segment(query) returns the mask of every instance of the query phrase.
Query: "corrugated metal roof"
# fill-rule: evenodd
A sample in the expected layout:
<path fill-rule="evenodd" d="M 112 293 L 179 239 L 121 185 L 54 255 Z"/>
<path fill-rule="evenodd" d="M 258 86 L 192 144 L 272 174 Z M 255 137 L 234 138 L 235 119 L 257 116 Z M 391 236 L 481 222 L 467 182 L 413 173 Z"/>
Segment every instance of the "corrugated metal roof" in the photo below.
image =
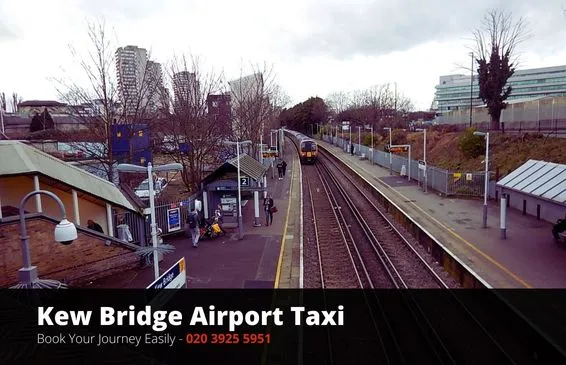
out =
<path fill-rule="evenodd" d="M 518 191 L 535 197 L 549 200 L 566 205 L 566 165 L 536 160 L 530 160 L 506 176 L 497 183 L 497 186 L 507 189 Z"/>
<path fill-rule="evenodd" d="M 36 173 L 41 174 L 90 194 L 108 202 L 125 208 L 130 210 L 137 211 L 137 210 L 118 188 L 112 183 L 99 177 L 45 153 L 40 150 L 17 141 L 0 141 L 0 176 L 5 175 L 12 175 Z"/>
<path fill-rule="evenodd" d="M 258 161 L 246 154 L 240 154 L 240 169 L 244 174 L 249 176 L 253 178 L 254 180 L 258 181 L 263 177 L 269 167 L 263 165 Z M 238 164 L 238 158 L 236 157 L 226 162 L 237 168 Z"/>

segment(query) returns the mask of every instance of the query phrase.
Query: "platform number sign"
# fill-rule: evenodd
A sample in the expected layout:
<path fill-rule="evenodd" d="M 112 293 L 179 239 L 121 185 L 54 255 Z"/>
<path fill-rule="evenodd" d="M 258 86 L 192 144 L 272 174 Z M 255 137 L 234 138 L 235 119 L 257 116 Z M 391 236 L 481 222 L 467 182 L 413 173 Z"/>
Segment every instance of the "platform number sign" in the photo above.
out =
<path fill-rule="evenodd" d="M 240 177 L 240 185 L 246 187 L 248 187 L 250 183 L 250 181 L 248 176 L 242 176 L 244 177 Z"/>

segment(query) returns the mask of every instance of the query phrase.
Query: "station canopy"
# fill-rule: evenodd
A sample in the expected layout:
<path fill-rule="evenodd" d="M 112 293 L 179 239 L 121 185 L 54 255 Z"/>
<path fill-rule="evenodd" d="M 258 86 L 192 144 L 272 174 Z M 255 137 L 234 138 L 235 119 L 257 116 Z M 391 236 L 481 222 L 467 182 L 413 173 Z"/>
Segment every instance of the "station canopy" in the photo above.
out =
<path fill-rule="evenodd" d="M 566 165 L 536 160 L 530 160 L 506 176 L 497 183 L 498 187 L 515 191 L 532 196 L 539 199 L 551 201 L 566 206 Z"/>
<path fill-rule="evenodd" d="M 263 165 L 252 157 L 244 153 L 240 154 L 240 169 L 242 174 L 251 177 L 253 180 L 258 181 L 264 177 L 268 169 L 268 166 Z M 237 170 L 238 164 L 238 158 L 236 157 L 227 161 L 218 167 L 218 168 L 203 179 L 203 183 L 207 184 L 212 182 L 227 171 L 233 171 Z"/>

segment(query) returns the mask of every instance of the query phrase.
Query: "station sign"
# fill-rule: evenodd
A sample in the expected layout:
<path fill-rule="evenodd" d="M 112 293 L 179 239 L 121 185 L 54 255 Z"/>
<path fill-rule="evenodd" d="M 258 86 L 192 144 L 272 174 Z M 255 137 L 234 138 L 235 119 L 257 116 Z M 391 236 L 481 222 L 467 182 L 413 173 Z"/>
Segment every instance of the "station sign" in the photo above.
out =
<path fill-rule="evenodd" d="M 250 178 L 247 176 L 241 176 L 240 179 L 240 186 L 247 187 L 250 185 Z"/>
<path fill-rule="evenodd" d="M 176 292 L 176 290 L 160 290 L 163 289 L 173 289 L 186 288 L 186 279 L 187 281 L 185 260 L 184 256 L 175 264 L 155 281 L 149 285 L 146 289 L 152 289 L 157 291 L 151 291 L 146 294 L 146 299 L 151 307 L 156 308 L 161 308 L 167 303 Z"/>
<path fill-rule="evenodd" d="M 409 149 L 408 146 L 396 146 L 394 145 L 390 147 L 387 143 L 385 146 L 385 152 L 397 153 L 404 152 L 408 152 Z"/>
<path fill-rule="evenodd" d="M 183 257 L 176 263 L 171 267 L 162 275 L 148 286 L 146 289 L 176 289 L 186 287 L 186 271 L 185 258 Z"/>
<path fill-rule="evenodd" d="M 275 158 L 279 156 L 279 153 L 276 151 L 269 151 L 267 152 L 263 152 L 263 158 L 267 159 L 268 158 Z"/>
<path fill-rule="evenodd" d="M 418 163 L 418 168 L 421 170 L 426 170 L 426 165 L 425 161 L 421 160 L 419 160 Z"/>

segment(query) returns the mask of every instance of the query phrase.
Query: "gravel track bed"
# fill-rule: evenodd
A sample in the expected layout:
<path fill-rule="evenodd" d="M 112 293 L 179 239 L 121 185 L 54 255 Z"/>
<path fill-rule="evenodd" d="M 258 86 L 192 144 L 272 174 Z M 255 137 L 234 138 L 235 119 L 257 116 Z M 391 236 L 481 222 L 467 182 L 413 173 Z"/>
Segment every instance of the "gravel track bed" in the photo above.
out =
<path fill-rule="evenodd" d="M 393 284 L 381 261 L 379 256 L 371 245 L 366 234 L 361 227 L 361 223 L 359 223 L 338 188 L 330 178 L 327 179 L 330 181 L 332 191 L 337 201 L 337 205 L 347 225 L 352 237 L 351 251 L 354 252 L 361 262 L 360 266 L 364 266 L 367 271 L 373 288 L 394 288 Z M 326 175 L 325 170 L 320 172 Z M 371 288 L 368 284 L 365 288 Z"/>
<path fill-rule="evenodd" d="M 314 219 L 310 202 L 310 192 L 308 178 L 305 170 L 309 166 L 302 166 L 303 172 L 302 176 L 303 194 L 303 240 L 303 258 L 304 280 L 303 284 L 304 288 L 321 288 L 322 284 L 320 274 L 320 269 L 315 230 Z"/>
<path fill-rule="evenodd" d="M 317 227 L 318 241 L 322 265 L 322 270 L 324 277 L 324 284 L 326 288 L 358 288 L 360 287 L 352 261 L 343 237 L 332 206 L 322 186 L 322 183 L 314 166 L 307 166 L 314 169 L 305 168 L 302 173 L 308 180 L 307 190 L 310 185 L 312 196 L 312 204 L 314 204 L 315 218 Z M 304 268 L 304 274 L 306 278 L 313 275 L 320 276 L 320 271 L 315 270 L 318 269 L 309 264 L 309 269 Z M 310 200 L 304 206 L 306 210 L 311 209 Z M 316 243 L 314 237 L 308 240 Z M 304 223 L 312 225 L 312 217 L 311 221 Z"/>
<path fill-rule="evenodd" d="M 351 181 L 343 175 L 349 173 L 340 167 L 336 167 L 325 155 L 319 154 L 319 161 L 330 164 L 332 171 L 339 172 L 336 177 L 346 186 L 351 186 L 348 190 L 357 207 L 366 218 L 366 221 L 403 278 L 409 288 L 438 288 L 439 286 L 425 267 L 420 259 L 405 244 L 391 227 L 391 224 L 404 237 L 413 248 L 428 264 L 441 279 L 451 288 L 461 288 L 460 284 L 449 275 L 403 226 L 397 223 L 389 213 L 385 212 L 378 200 L 374 198 L 368 188 L 361 186 L 356 182 Z M 385 216 L 389 222 L 384 219 L 352 185 L 356 185 Z"/>

